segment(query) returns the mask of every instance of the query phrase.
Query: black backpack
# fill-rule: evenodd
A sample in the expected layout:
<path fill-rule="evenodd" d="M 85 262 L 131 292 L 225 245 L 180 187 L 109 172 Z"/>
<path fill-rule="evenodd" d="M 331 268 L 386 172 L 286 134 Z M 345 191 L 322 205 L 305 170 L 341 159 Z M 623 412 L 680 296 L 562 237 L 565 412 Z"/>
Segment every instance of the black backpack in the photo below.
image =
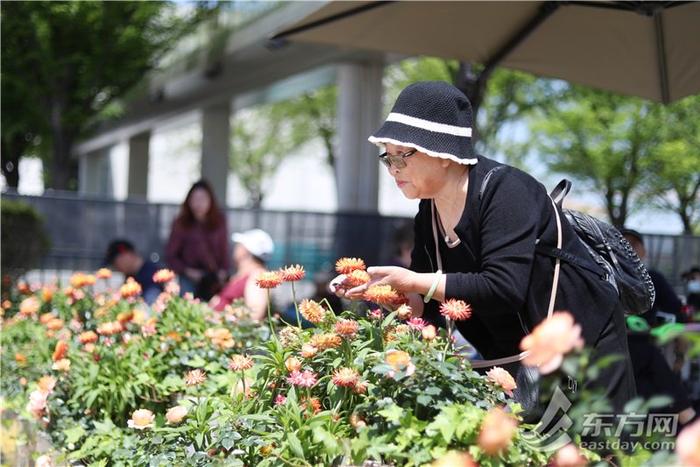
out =
<path fill-rule="evenodd" d="M 655 299 L 655 289 L 650 276 L 644 265 L 630 244 L 616 228 L 592 216 L 570 209 L 562 209 L 562 201 L 571 189 L 571 182 L 564 179 L 555 188 L 550 195 L 555 204 L 559 207 L 579 238 L 588 250 L 590 258 L 582 258 L 558 249 L 537 244 L 537 251 L 594 272 L 599 275 L 616 289 L 626 313 L 641 314 L 651 309 Z"/>

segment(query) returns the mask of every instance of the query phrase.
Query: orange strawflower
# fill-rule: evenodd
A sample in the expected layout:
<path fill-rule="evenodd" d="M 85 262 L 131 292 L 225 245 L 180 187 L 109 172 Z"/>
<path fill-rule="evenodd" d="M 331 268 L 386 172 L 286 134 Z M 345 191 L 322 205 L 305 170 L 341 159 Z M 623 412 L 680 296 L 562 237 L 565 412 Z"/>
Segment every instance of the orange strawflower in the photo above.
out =
<path fill-rule="evenodd" d="M 154 273 L 152 278 L 154 282 L 159 283 L 166 283 L 171 281 L 175 278 L 175 274 L 172 270 L 168 269 L 161 269 Z"/>
<path fill-rule="evenodd" d="M 511 374 L 506 370 L 500 367 L 494 367 L 486 373 L 487 380 L 499 386 L 503 389 L 505 393 L 512 397 L 513 397 L 513 390 L 517 388 L 515 381 Z"/>
<path fill-rule="evenodd" d="M 57 361 L 52 365 L 52 369 L 54 370 L 66 372 L 69 371 L 71 364 L 70 360 L 66 358 Z"/>
<path fill-rule="evenodd" d="M 356 258 L 343 257 L 339 259 L 336 263 L 336 270 L 339 274 L 343 274 L 347 275 L 351 273 L 356 270 L 365 270 L 366 268 L 364 261 L 362 259 Z"/>
<path fill-rule="evenodd" d="M 53 331 L 57 331 L 63 328 L 64 324 L 63 320 L 58 318 L 54 318 L 50 320 L 46 323 L 46 325 L 47 329 Z"/>
<path fill-rule="evenodd" d="M 128 311 L 119 313 L 116 318 L 117 318 L 117 321 L 123 325 L 127 323 L 133 319 L 134 315 L 133 309 Z"/>
<path fill-rule="evenodd" d="M 52 356 L 52 360 L 55 362 L 62 359 L 67 355 L 68 349 L 68 342 L 61 340 L 56 343 L 55 349 Z"/>
<path fill-rule="evenodd" d="M 431 340 L 435 339 L 437 335 L 437 331 L 434 325 L 429 325 L 424 328 L 421 331 L 423 339 L 427 340 Z"/>
<path fill-rule="evenodd" d="M 318 348 L 310 344 L 303 344 L 301 350 L 301 355 L 303 358 L 308 359 L 313 358 L 318 352 Z"/>
<path fill-rule="evenodd" d="M 364 299 L 371 302 L 383 305 L 391 305 L 399 300 L 399 293 L 389 285 L 372 285 L 364 292 Z"/>
<path fill-rule="evenodd" d="M 78 289 L 86 286 L 90 286 L 94 285 L 96 281 L 96 277 L 94 275 L 82 273 L 83 272 L 77 272 L 72 275 L 70 279 L 70 283 L 72 287 Z"/>
<path fill-rule="evenodd" d="M 308 399 L 304 399 L 301 405 L 301 410 L 305 410 L 307 409 L 307 405 L 308 403 L 308 408 L 315 414 L 321 411 L 322 407 L 321 403 L 319 399 L 315 397 L 313 397 Z"/>
<path fill-rule="evenodd" d="M 98 340 L 98 336 L 95 332 L 91 331 L 88 331 L 81 333 L 78 338 L 79 342 L 82 344 L 94 343 Z"/>
<path fill-rule="evenodd" d="M 149 410 L 145 409 L 139 409 L 132 413 L 132 418 L 127 421 L 128 427 L 140 430 L 142 430 L 153 427 L 155 423 L 155 417 L 153 413 Z"/>
<path fill-rule="evenodd" d="M 23 366 L 27 363 L 27 357 L 21 353 L 15 353 L 15 361 L 16 361 L 18 365 Z"/>
<path fill-rule="evenodd" d="M 359 329 L 359 325 L 357 321 L 349 319 L 339 319 L 335 324 L 334 328 L 336 333 L 345 338 L 351 339 L 355 336 Z"/>
<path fill-rule="evenodd" d="M 353 428 L 358 429 L 365 427 L 366 427 L 366 421 L 360 416 L 356 413 L 353 413 L 349 418 L 350 423 Z"/>
<path fill-rule="evenodd" d="M 42 298 L 44 302 L 50 302 L 52 299 L 55 291 L 55 287 L 49 287 L 47 286 L 42 288 Z"/>
<path fill-rule="evenodd" d="M 231 333 L 227 328 L 219 327 L 221 328 L 210 328 L 205 331 L 205 337 L 209 338 L 213 345 L 221 349 L 227 349 L 231 348 L 235 346 L 235 342 Z"/>
<path fill-rule="evenodd" d="M 98 334 L 102 335 L 109 336 L 116 334 L 123 331 L 123 325 L 118 321 L 114 321 L 112 322 L 106 322 L 99 325 L 96 330 Z"/>
<path fill-rule="evenodd" d="M 299 311 L 304 318 L 308 321 L 315 324 L 321 323 L 324 319 L 326 314 L 326 310 L 318 303 L 314 301 L 309 299 L 304 299 L 299 305 Z"/>
<path fill-rule="evenodd" d="M 26 317 L 34 315 L 40 310 L 41 304 L 38 298 L 34 296 L 26 298 L 20 303 L 19 312 L 21 315 Z"/>
<path fill-rule="evenodd" d="M 558 450 L 551 460 L 549 465 L 553 467 L 586 467 L 588 464 L 588 460 L 583 456 L 578 448 L 573 444 L 569 443 Z M 688 466 L 693 464 L 687 463 Z M 696 444 L 700 439 L 696 440 Z M 700 449 L 697 450 L 700 454 Z"/>
<path fill-rule="evenodd" d="M 264 271 L 259 274 L 256 280 L 256 283 L 259 288 L 265 289 L 269 289 L 276 288 L 282 282 L 282 278 L 279 272 L 275 271 Z"/>
<path fill-rule="evenodd" d="M 297 358 L 292 356 L 292 357 L 287 358 L 285 361 L 285 366 L 286 368 L 290 373 L 296 371 L 300 371 L 302 366 L 302 362 L 298 359 Z"/>
<path fill-rule="evenodd" d="M 397 317 L 398 319 L 403 320 L 407 320 L 411 318 L 413 314 L 412 308 L 408 305 L 407 304 L 403 304 L 396 309 Z"/>
<path fill-rule="evenodd" d="M 206 381 L 207 377 L 205 372 L 200 369 L 196 369 L 186 373 L 184 376 L 185 385 L 190 386 L 195 386 L 200 384 Z"/>
<path fill-rule="evenodd" d="M 112 274 L 111 270 L 107 268 L 100 268 L 96 273 L 96 277 L 99 279 L 107 279 L 111 278 Z"/>
<path fill-rule="evenodd" d="M 43 376 L 39 379 L 37 384 L 39 388 L 42 392 L 48 393 L 52 393 L 57 381 L 56 378 L 46 375 L 48 376 Z"/>
<path fill-rule="evenodd" d="M 478 467 L 478 465 L 467 452 L 451 450 L 447 452 L 442 456 L 431 464 L 430 467 Z"/>
<path fill-rule="evenodd" d="M 490 455 L 496 455 L 508 447 L 517 428 L 517 422 L 512 416 L 505 412 L 502 408 L 497 407 L 489 410 L 483 420 L 478 439 L 478 445 L 484 452 Z"/>
<path fill-rule="evenodd" d="M 444 316 L 454 321 L 458 321 L 468 319 L 471 315 L 471 306 L 462 300 L 451 299 L 444 302 L 440 304 L 440 313 Z"/>
<path fill-rule="evenodd" d="M 234 371 L 244 371 L 252 368 L 253 364 L 253 360 L 247 356 L 241 355 L 233 355 L 230 359 L 228 364 L 228 368 Z"/>
<path fill-rule="evenodd" d="M 51 320 L 56 318 L 56 316 L 52 313 L 45 313 L 39 316 L 39 322 L 44 325 L 48 324 Z"/>
<path fill-rule="evenodd" d="M 126 283 L 122 285 L 120 289 L 120 293 L 121 297 L 125 299 L 130 298 L 136 297 L 140 295 L 142 291 L 140 284 L 130 277 L 128 278 Z"/>
<path fill-rule="evenodd" d="M 358 381 L 355 385 L 353 389 L 353 391 L 357 394 L 363 394 L 367 392 L 368 386 L 368 382 L 366 381 Z"/>
<path fill-rule="evenodd" d="M 339 347 L 342 343 L 341 337 L 334 333 L 323 333 L 314 335 L 311 339 L 311 345 L 317 349 L 322 350 Z"/>
<path fill-rule="evenodd" d="M 700 465 L 700 420 L 696 420 L 694 423 L 690 424 L 683 428 L 679 436 L 677 437 L 675 450 L 679 461 L 681 465 L 692 466 L 696 466 Z"/>
<path fill-rule="evenodd" d="M 370 276 L 365 270 L 361 269 L 356 269 L 347 274 L 346 278 L 343 282 L 343 285 L 348 288 L 357 287 L 365 284 L 371 280 Z"/>
<path fill-rule="evenodd" d="M 394 378 L 394 371 L 404 371 L 406 376 L 410 376 L 415 373 L 416 367 L 408 353 L 404 351 L 393 349 L 386 351 L 385 361 L 392 369 L 387 376 Z"/>
<path fill-rule="evenodd" d="M 279 271 L 282 277 L 282 280 L 286 282 L 294 282 L 302 280 L 305 276 L 305 271 L 302 265 L 298 265 L 289 266 L 284 268 Z"/>
<path fill-rule="evenodd" d="M 359 373 L 355 370 L 351 368 L 344 367 L 338 369 L 333 373 L 332 380 L 333 384 L 340 387 L 354 387 L 358 382 L 360 377 Z"/>
<path fill-rule="evenodd" d="M 530 352 L 523 360 L 523 364 L 527 366 L 537 366 L 540 374 L 548 374 L 556 370 L 563 361 L 563 355 L 575 349 L 580 349 L 584 346 L 581 336 L 581 326 L 575 323 L 573 316 L 567 312 L 556 312 L 549 318 L 540 323 L 531 333 L 523 338 L 520 345 L 521 350 Z"/>

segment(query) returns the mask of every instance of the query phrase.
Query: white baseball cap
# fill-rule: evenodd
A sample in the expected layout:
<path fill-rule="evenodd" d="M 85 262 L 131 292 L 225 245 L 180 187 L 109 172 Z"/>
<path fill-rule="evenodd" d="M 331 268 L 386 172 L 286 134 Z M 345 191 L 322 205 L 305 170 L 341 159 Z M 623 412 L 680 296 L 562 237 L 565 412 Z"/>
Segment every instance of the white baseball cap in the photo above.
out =
<path fill-rule="evenodd" d="M 268 233 L 260 229 L 254 229 L 239 233 L 232 233 L 232 241 L 242 245 L 253 255 L 265 261 L 269 260 L 270 257 L 274 250 L 274 242 Z"/>

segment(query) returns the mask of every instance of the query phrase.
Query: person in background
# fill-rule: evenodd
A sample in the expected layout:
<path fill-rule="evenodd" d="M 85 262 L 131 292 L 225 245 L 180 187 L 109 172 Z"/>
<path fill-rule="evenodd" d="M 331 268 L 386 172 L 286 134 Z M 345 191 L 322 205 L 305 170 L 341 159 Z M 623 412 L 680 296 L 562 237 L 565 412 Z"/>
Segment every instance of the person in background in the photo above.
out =
<path fill-rule="evenodd" d="M 414 238 L 413 227 L 411 223 L 406 223 L 395 231 L 392 241 L 392 245 L 394 249 L 394 254 L 389 263 L 389 265 L 407 268 L 411 265 L 411 254 L 414 244 Z"/>
<path fill-rule="evenodd" d="M 232 238 L 234 243 L 233 258 L 235 273 L 221 291 L 211 299 L 210 304 L 216 311 L 221 311 L 228 305 L 238 299 L 243 299 L 245 304 L 251 311 L 251 315 L 254 320 L 262 320 L 266 316 L 268 301 L 267 292 L 256 285 L 256 277 L 265 270 L 267 262 L 270 258 L 274 250 L 274 244 L 269 234 L 260 229 L 254 229 L 241 233 L 233 233 Z"/>
<path fill-rule="evenodd" d="M 227 228 L 225 216 L 219 207 L 215 196 L 208 182 L 201 180 L 192 185 L 181 207 L 180 213 L 173 223 L 172 229 L 166 248 L 166 262 L 173 271 L 178 274 L 182 293 L 191 292 L 198 298 L 208 300 L 219 291 L 227 276 L 230 263 Z"/>
<path fill-rule="evenodd" d="M 700 267 L 694 266 L 682 275 L 682 278 L 685 284 L 686 292 L 686 303 L 690 309 L 690 313 L 695 313 L 700 312 Z"/>
<path fill-rule="evenodd" d="M 647 269 L 652 280 L 656 293 L 656 298 L 651 310 L 641 316 L 652 326 L 664 323 L 659 321 L 662 316 L 672 315 L 677 322 L 682 322 L 685 320 L 682 312 L 682 303 L 673 288 L 665 277 L 660 271 L 647 267 Z M 631 245 L 641 260 L 644 262 L 646 258 L 646 250 L 643 238 L 641 234 L 634 230 L 625 228 L 620 230 L 625 238 Z"/>
<path fill-rule="evenodd" d="M 105 265 L 123 274 L 126 278 L 131 277 L 142 287 L 142 297 L 146 303 L 151 304 L 155 301 L 163 289 L 161 285 L 153 281 L 153 274 L 163 267 L 160 264 L 143 258 L 136 250 L 131 242 L 122 239 L 118 239 L 111 242 L 108 246 L 104 261 Z"/>

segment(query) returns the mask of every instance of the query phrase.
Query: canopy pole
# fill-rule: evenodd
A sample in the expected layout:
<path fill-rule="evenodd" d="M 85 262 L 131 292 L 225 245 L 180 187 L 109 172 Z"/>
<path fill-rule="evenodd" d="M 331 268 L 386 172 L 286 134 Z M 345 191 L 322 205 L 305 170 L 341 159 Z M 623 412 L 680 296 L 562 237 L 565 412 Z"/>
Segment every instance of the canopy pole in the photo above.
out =
<path fill-rule="evenodd" d="M 662 14 L 664 10 L 657 10 L 654 14 L 654 18 L 656 42 L 657 48 L 658 66 L 660 82 L 661 97 L 664 104 L 668 104 L 670 100 L 669 84 L 668 77 L 667 61 L 664 38 L 665 38 Z"/>
<path fill-rule="evenodd" d="M 476 116 L 484 95 L 487 82 L 491 74 L 504 58 L 526 39 L 546 20 L 559 8 L 560 3 L 555 1 L 545 1 L 538 10 L 536 14 L 526 23 L 494 54 L 485 62 L 483 70 L 474 78 L 466 80 L 461 89 L 468 97 L 472 105 L 474 115 Z"/>

